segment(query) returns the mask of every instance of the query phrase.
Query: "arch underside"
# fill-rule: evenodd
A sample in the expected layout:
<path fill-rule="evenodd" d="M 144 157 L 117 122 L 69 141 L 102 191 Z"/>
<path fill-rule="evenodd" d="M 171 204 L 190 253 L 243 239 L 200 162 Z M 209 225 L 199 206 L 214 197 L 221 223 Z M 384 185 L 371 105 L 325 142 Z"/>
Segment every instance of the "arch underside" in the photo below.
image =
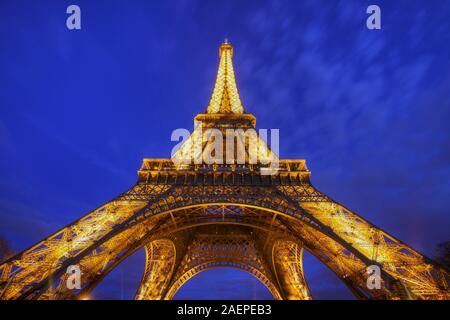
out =
<path fill-rule="evenodd" d="M 184 282 L 206 268 L 229 264 L 247 271 L 259 279 L 277 299 L 311 299 L 303 273 L 301 253 L 305 248 L 328 266 L 360 298 L 391 299 L 421 298 L 442 299 L 448 298 L 448 273 L 427 261 L 425 257 L 320 193 L 310 185 L 282 187 L 210 186 L 177 186 L 140 184 L 115 199 L 0 266 L 1 299 L 73 299 L 85 296 L 116 266 L 139 248 L 145 247 L 147 254 L 146 266 L 141 285 L 136 294 L 136 299 L 160 299 L 171 298 Z M 69 291 L 65 285 L 67 265 L 78 264 L 83 272 L 81 289 Z M 381 288 L 377 290 L 368 290 L 366 267 L 372 264 L 380 265 L 382 271 Z M 216 239 L 220 245 L 214 246 L 204 239 Z"/>

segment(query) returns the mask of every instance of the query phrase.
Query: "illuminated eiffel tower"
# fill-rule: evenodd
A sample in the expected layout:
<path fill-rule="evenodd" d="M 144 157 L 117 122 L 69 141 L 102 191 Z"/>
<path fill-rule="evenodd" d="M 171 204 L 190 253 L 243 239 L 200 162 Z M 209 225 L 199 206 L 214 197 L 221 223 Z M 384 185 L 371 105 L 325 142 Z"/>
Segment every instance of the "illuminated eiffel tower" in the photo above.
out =
<path fill-rule="evenodd" d="M 232 45 L 226 42 L 220 46 L 218 74 L 211 99 L 204 114 L 197 115 L 194 130 L 172 157 L 165 159 L 144 159 L 138 174 L 138 181 L 132 188 L 0 265 L 0 299 L 80 299 L 87 296 L 106 275 L 135 251 L 144 247 L 146 252 L 146 264 L 141 283 L 135 295 L 135 299 L 171 299 L 186 281 L 202 271 L 216 267 L 232 267 L 247 271 L 263 283 L 276 299 L 312 299 L 303 273 L 302 252 L 306 249 L 334 272 L 359 299 L 449 299 L 449 273 L 421 254 L 317 190 L 310 182 L 310 173 L 304 160 L 279 160 L 260 137 L 251 146 L 245 134 L 246 130 L 255 128 L 256 123 L 254 115 L 245 113 L 236 84 L 232 62 L 233 50 Z M 206 137 L 206 143 L 195 144 L 197 138 L 205 138 L 205 130 L 214 128 L 223 133 L 222 139 L 231 138 L 227 129 L 238 129 L 230 140 L 235 148 L 241 150 L 233 163 L 185 162 L 187 158 L 198 159 L 211 150 L 212 142 L 218 138 Z M 81 285 L 79 289 L 67 289 L 68 267 L 75 265 L 81 269 Z M 368 266 L 380 267 L 380 287 L 368 289 Z M 276 160 L 278 167 L 275 173 L 263 174 Z M 231 151 L 224 147 L 222 156 Z M 214 160 L 221 152 L 214 150 Z M 243 154 L 244 163 L 236 161 Z M 257 162 L 251 161 L 257 155 Z"/>

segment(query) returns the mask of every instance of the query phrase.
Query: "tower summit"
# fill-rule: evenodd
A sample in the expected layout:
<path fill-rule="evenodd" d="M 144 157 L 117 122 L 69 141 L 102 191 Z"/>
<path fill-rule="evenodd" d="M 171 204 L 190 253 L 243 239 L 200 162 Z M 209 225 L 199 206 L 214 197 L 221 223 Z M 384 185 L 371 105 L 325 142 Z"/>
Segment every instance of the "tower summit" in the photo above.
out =
<path fill-rule="evenodd" d="M 241 101 L 237 87 L 235 77 L 232 59 L 233 57 L 233 48 L 226 38 L 225 40 L 221 45 L 219 49 L 219 65 L 216 80 L 211 98 L 207 108 L 207 113 L 219 113 L 223 114 L 232 113 L 240 114 L 244 113 L 244 108 Z"/>

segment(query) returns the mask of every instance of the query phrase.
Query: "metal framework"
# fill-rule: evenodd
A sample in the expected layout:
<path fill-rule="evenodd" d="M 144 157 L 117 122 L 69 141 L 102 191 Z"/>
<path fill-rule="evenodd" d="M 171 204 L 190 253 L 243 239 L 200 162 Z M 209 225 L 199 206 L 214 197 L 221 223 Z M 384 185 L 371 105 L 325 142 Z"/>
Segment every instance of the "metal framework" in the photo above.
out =
<path fill-rule="evenodd" d="M 171 299 L 183 284 L 198 273 L 211 268 L 223 266 L 239 268 L 252 274 L 266 286 L 276 299 L 312 299 L 303 273 L 302 250 L 308 250 L 327 266 L 361 299 L 449 299 L 449 272 L 421 254 L 317 190 L 310 182 L 310 173 L 304 160 L 279 160 L 259 136 L 256 145 L 250 145 L 242 132 L 233 137 L 234 146 L 244 151 L 246 163 L 190 163 L 182 160 L 197 157 L 210 149 L 210 140 L 196 148 L 194 141 L 196 137 L 204 138 L 203 129 L 196 126 L 191 136 L 174 155 L 174 159 L 144 159 L 138 174 L 138 181 L 132 188 L 0 265 L 0 299 L 79 299 L 84 297 L 117 265 L 138 249 L 144 247 L 146 252 L 146 265 L 141 284 L 136 293 L 135 299 Z M 195 119 L 202 122 L 202 128 L 215 128 L 221 131 L 225 140 L 228 128 L 249 129 L 256 127 L 255 117 L 244 112 L 236 84 L 232 63 L 233 47 L 225 42 L 219 49 L 219 69 L 213 93 L 205 114 L 198 114 Z M 69 290 L 66 285 L 67 267 L 77 264 L 82 271 L 81 289 Z M 381 268 L 381 289 L 367 288 L 367 268 L 370 264 Z M 267 165 L 267 161 L 280 161 L 277 174 L 263 175 L 260 170 Z M 254 154 L 264 161 L 250 162 Z M 224 155 L 230 150 L 223 148 Z"/>

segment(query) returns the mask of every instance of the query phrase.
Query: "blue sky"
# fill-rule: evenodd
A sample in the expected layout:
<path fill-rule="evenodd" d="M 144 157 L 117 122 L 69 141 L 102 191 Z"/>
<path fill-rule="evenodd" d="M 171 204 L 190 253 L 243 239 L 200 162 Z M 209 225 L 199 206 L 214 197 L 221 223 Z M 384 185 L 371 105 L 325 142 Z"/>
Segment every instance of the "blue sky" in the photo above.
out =
<path fill-rule="evenodd" d="M 450 2 L 445 0 L 414 1 L 138 1 L 36 1 L 4 0 L 0 5 L 0 233 L 19 252 L 133 185 L 143 157 L 168 157 L 173 146 L 169 136 L 174 128 L 192 128 L 194 115 L 204 111 L 212 91 L 218 59 L 218 46 L 226 36 L 234 46 L 234 61 L 237 80 L 245 110 L 256 115 L 259 128 L 280 128 L 280 157 L 306 159 L 316 187 L 406 243 L 432 257 L 437 243 L 450 239 L 450 128 Z M 238 297 L 267 297 L 267 292 L 256 280 L 238 271 L 221 270 L 206 273 L 180 291 L 181 297 L 242 294 Z M 142 271 L 143 253 L 138 252 L 107 278 L 95 293 L 98 297 L 131 298 Z M 315 297 L 347 297 L 347 293 L 328 272 L 313 259 L 308 257 L 307 270 Z M 66 9 L 69 4 L 79 4 L 82 14 L 82 30 L 70 31 L 65 27 Z M 368 4 L 379 4 L 382 12 L 382 30 L 370 31 L 365 26 Z M 219 279 L 223 282 L 214 289 L 207 286 Z"/>

